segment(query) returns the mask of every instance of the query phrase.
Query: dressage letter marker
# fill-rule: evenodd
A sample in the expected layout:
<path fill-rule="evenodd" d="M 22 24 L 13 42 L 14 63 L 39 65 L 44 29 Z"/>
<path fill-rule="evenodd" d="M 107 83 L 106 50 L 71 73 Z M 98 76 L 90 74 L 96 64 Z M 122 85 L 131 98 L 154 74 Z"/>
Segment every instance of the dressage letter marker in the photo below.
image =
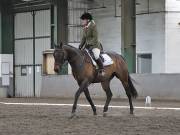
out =
<path fill-rule="evenodd" d="M 145 102 L 145 107 L 149 106 L 150 108 L 151 106 L 151 97 L 149 96 L 147 96 Z"/>

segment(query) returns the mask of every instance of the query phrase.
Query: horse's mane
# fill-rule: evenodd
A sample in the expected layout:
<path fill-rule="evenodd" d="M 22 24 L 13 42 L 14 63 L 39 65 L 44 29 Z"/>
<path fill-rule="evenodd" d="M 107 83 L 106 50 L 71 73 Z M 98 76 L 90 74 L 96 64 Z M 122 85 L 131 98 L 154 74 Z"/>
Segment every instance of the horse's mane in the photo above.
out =
<path fill-rule="evenodd" d="M 63 46 L 67 46 L 72 48 L 77 49 L 77 48 L 69 44 L 67 44 Z"/>
<path fill-rule="evenodd" d="M 68 45 L 63 45 L 63 47 L 69 47 L 76 50 L 77 52 L 78 50 L 81 51 L 79 49 L 71 45 L 67 44 Z"/>
<path fill-rule="evenodd" d="M 71 45 L 67 44 L 68 45 L 63 45 L 63 47 L 66 47 L 71 48 L 76 52 L 82 56 L 83 56 L 83 51 L 82 51 L 75 47 Z"/>

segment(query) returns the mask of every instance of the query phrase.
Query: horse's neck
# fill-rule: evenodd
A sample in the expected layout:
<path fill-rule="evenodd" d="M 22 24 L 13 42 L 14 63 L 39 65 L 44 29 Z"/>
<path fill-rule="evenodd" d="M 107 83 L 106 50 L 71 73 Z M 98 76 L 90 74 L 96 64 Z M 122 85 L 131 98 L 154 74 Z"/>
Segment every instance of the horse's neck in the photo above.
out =
<path fill-rule="evenodd" d="M 65 52 L 66 50 L 67 58 L 67 59 L 70 64 L 72 68 L 78 66 L 76 65 L 80 65 L 78 64 L 83 62 L 81 52 L 77 49 L 73 47 L 69 46 L 64 46 Z"/>

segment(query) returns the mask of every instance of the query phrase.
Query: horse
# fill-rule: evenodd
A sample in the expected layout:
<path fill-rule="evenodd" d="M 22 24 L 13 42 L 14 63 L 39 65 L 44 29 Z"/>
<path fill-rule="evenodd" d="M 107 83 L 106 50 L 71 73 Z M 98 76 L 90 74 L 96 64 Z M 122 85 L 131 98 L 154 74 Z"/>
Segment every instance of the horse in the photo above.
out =
<path fill-rule="evenodd" d="M 93 64 L 90 57 L 84 50 L 80 50 L 70 45 L 64 45 L 61 43 L 60 45 L 56 45 L 55 49 L 53 54 L 55 62 L 54 63 L 54 71 L 58 73 L 60 70 L 62 66 L 66 61 L 71 65 L 72 69 L 72 73 L 79 86 L 79 88 L 75 94 L 74 102 L 72 107 L 71 118 L 75 116 L 75 114 L 77 106 L 78 98 L 83 91 L 87 100 L 91 106 L 94 115 L 97 115 L 96 111 L 96 107 L 93 102 L 90 95 L 89 91 L 88 86 L 93 83 L 101 83 L 102 87 L 106 94 L 106 101 L 103 110 L 103 116 L 107 116 L 108 107 L 110 103 L 112 96 L 113 96 L 110 87 L 110 81 L 115 77 L 117 77 L 121 82 L 124 88 L 129 101 L 130 109 L 130 114 L 133 114 L 134 110 L 132 102 L 132 98 L 137 98 L 138 94 L 133 84 L 127 68 L 127 65 L 123 57 L 117 53 L 113 52 L 106 52 L 111 58 L 113 60 L 113 64 L 108 66 L 104 67 L 105 71 L 105 75 L 103 76 L 98 74 L 98 72 L 96 68 Z"/>

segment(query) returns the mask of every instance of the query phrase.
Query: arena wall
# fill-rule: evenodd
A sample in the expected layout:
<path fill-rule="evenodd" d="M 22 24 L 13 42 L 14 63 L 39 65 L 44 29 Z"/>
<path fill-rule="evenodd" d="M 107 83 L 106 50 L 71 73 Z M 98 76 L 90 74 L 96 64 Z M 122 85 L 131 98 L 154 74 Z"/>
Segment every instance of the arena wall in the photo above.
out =
<path fill-rule="evenodd" d="M 180 98 L 180 74 L 131 74 L 132 79 L 135 86 L 139 94 L 139 99 L 144 98 L 147 96 L 151 96 L 153 100 L 154 99 L 168 99 L 179 100 Z M 51 76 L 43 76 L 42 80 L 42 84 L 41 97 L 56 97 L 73 98 L 75 93 L 78 88 L 78 86 L 72 75 L 68 75 L 60 76 L 53 75 Z M 126 98 L 125 92 L 119 80 L 115 79 L 114 79 L 111 84 L 112 94 L 113 92 L 113 98 Z M 100 84 L 92 84 L 89 86 L 90 92 L 93 98 L 104 98 L 106 97 L 104 92 L 102 89 Z"/>

